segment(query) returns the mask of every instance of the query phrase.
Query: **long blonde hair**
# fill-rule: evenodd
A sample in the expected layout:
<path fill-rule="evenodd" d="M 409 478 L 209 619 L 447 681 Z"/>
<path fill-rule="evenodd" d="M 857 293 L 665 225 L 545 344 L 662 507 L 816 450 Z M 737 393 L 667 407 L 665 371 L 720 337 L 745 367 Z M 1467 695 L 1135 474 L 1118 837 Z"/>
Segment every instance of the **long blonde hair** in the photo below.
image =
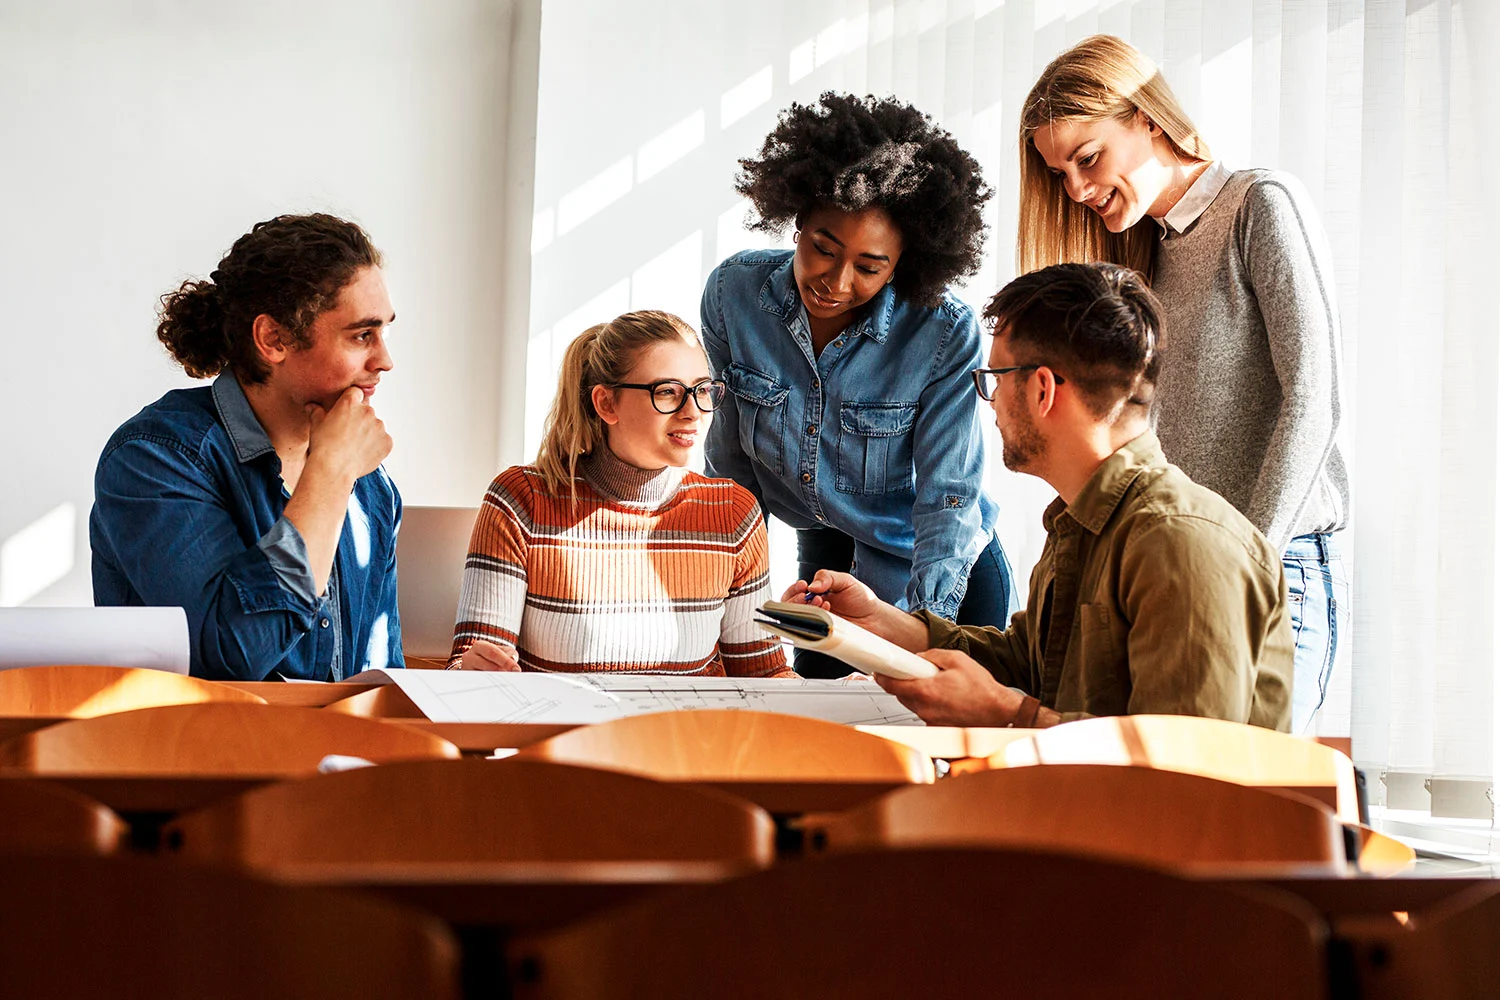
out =
<path fill-rule="evenodd" d="M 1052 174 L 1032 141 L 1036 130 L 1055 121 L 1130 120 L 1139 110 L 1160 127 L 1177 155 L 1184 160 L 1212 160 L 1208 145 L 1196 130 L 1153 61 L 1115 35 L 1094 35 L 1081 41 L 1049 63 L 1027 97 L 1020 117 L 1020 215 L 1018 229 L 1018 269 L 1022 274 L 1058 263 L 1107 261 L 1135 269 L 1150 278 L 1153 274 L 1159 226 L 1147 217 L 1121 234 L 1111 233 L 1096 212 L 1069 199 L 1061 178 Z"/>
<path fill-rule="evenodd" d="M 596 411 L 592 398 L 593 387 L 623 381 L 638 359 L 641 351 L 657 343 L 685 340 L 702 347 L 696 331 L 682 319 L 665 311 L 646 310 L 627 313 L 586 330 L 569 345 L 562 363 L 556 395 L 546 421 L 535 465 L 550 490 L 559 491 L 565 484 L 575 505 L 577 498 L 577 468 L 579 459 L 606 444 L 606 426 Z"/>

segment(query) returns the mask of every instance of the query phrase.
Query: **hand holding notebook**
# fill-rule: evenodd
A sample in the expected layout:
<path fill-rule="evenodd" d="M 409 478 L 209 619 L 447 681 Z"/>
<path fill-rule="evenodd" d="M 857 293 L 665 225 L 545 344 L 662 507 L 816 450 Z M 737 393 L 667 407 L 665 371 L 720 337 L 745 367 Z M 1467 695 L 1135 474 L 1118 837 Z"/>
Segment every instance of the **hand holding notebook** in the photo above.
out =
<path fill-rule="evenodd" d="M 787 640 L 796 646 L 833 656 L 863 671 L 901 679 L 925 678 L 936 675 L 939 670 L 923 658 L 825 609 L 807 604 L 772 601 L 758 609 L 760 616 L 755 620 L 762 628 Z"/>

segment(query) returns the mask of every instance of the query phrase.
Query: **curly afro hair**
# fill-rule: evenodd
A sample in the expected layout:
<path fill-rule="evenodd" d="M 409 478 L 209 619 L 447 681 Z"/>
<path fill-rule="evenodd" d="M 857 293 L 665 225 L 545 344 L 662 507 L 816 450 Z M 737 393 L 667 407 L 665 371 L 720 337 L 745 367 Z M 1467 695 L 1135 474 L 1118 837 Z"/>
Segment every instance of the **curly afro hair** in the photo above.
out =
<path fill-rule="evenodd" d="M 758 157 L 742 159 L 735 189 L 752 202 L 759 218 L 751 227 L 777 235 L 820 205 L 855 212 L 872 207 L 884 208 L 902 234 L 904 246 L 892 283 L 901 296 L 926 306 L 937 306 L 950 282 L 977 272 L 981 259 L 985 229 L 980 209 L 993 193 L 982 178 L 979 164 L 944 130 L 916 108 L 896 100 L 826 92 L 815 105 L 794 104 L 782 113 L 776 127 L 766 138 Z"/>

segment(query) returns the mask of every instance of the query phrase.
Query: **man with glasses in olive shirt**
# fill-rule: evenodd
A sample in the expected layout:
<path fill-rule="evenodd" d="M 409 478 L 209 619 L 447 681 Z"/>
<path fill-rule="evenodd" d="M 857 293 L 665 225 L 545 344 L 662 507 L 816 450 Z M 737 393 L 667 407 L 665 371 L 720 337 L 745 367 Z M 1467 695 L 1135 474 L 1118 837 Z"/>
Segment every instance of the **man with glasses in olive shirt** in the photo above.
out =
<path fill-rule="evenodd" d="M 910 615 L 883 602 L 851 575 L 824 571 L 788 590 L 784 600 L 808 600 L 922 655 L 941 669 L 935 677 L 917 680 L 876 679 L 931 725 L 1044 727 L 1091 716 L 1155 713 L 1217 717 L 1285 731 L 1289 728 L 1293 650 L 1281 557 L 1232 505 L 1169 464 L 1149 424 L 1162 338 L 1159 304 L 1138 273 L 1110 264 L 1061 264 L 1020 277 L 996 294 L 984 314 L 995 326 L 989 368 L 974 371 L 975 387 L 996 413 L 1006 467 L 1047 480 L 1060 494 L 1043 515 L 1048 538 L 1032 577 L 1027 607 L 1013 617 L 1009 628 L 959 626 L 925 611 Z"/>

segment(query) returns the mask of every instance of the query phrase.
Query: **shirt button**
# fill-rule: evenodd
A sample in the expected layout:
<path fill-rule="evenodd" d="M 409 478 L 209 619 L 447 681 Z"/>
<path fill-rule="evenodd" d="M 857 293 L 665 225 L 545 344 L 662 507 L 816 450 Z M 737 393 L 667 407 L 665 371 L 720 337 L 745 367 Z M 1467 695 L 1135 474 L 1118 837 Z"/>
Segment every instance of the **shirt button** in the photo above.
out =
<path fill-rule="evenodd" d="M 811 482 L 813 476 L 809 473 L 805 472 L 801 474 L 801 478 L 802 482 L 807 483 Z"/>
<path fill-rule="evenodd" d="M 823 515 L 819 514 L 815 515 L 815 516 L 818 521 L 824 521 L 825 519 Z"/>
<path fill-rule="evenodd" d="M 843 347 L 844 343 L 843 339 L 836 339 L 834 342 L 834 346 L 839 347 Z"/>
<path fill-rule="evenodd" d="M 820 388 L 820 380 L 814 379 L 811 386 L 815 389 Z"/>
<path fill-rule="evenodd" d="M 328 628 L 330 625 L 330 620 L 326 617 L 321 619 L 320 624 L 321 628 Z"/>
<path fill-rule="evenodd" d="M 809 424 L 807 428 L 807 434 L 812 435 L 816 435 L 818 430 L 817 425 L 813 424 Z"/>

